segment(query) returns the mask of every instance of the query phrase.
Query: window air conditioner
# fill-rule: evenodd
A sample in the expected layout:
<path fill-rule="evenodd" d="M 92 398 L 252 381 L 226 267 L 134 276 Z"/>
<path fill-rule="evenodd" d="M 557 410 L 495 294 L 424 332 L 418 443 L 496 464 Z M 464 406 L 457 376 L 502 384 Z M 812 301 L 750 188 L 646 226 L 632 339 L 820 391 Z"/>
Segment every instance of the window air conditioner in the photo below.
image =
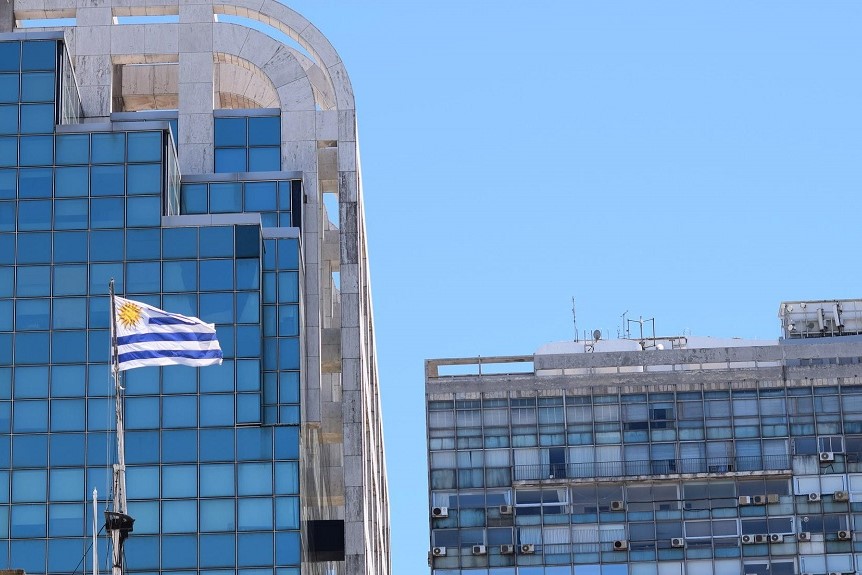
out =
<path fill-rule="evenodd" d="M 819 493 L 813 492 L 808 494 L 808 501 L 811 502 L 816 502 L 821 501 L 821 494 Z"/>
<path fill-rule="evenodd" d="M 764 495 L 757 495 L 759 496 L 754 496 L 752 499 L 752 503 L 756 505 L 765 505 L 767 502 L 767 497 Z"/>
<path fill-rule="evenodd" d="M 833 462 L 835 458 L 834 453 L 835 452 L 820 452 L 819 455 L 819 461 L 822 462 Z"/>
<path fill-rule="evenodd" d="M 809 532 L 800 532 L 797 537 L 799 541 L 811 541 L 811 533 Z"/>
<path fill-rule="evenodd" d="M 499 507 L 499 511 L 500 515 L 512 515 L 513 513 L 513 507 L 510 505 L 500 505 Z"/>
<path fill-rule="evenodd" d="M 627 550 L 629 546 L 627 540 L 618 540 L 614 541 L 613 546 L 614 550 Z"/>
<path fill-rule="evenodd" d="M 845 502 L 849 501 L 849 496 L 848 492 L 844 491 L 836 491 L 833 495 L 833 500 L 836 502 Z"/>
<path fill-rule="evenodd" d="M 436 557 L 442 556 L 446 556 L 447 552 L 445 547 L 434 547 L 432 550 L 432 555 Z"/>
<path fill-rule="evenodd" d="M 838 530 L 837 535 L 839 540 L 848 540 L 852 539 L 852 535 L 851 531 L 847 530 Z"/>
<path fill-rule="evenodd" d="M 741 536 L 741 540 L 743 544 L 751 544 L 755 542 L 754 540 L 754 536 L 752 535 L 746 534 Z"/>
<path fill-rule="evenodd" d="M 682 538 L 672 538 L 671 541 L 671 547 L 678 548 L 684 547 L 685 545 L 685 540 Z"/>
<path fill-rule="evenodd" d="M 739 496 L 738 499 L 738 505 L 742 506 L 745 505 L 750 505 L 752 502 L 752 498 L 748 496 Z"/>
<path fill-rule="evenodd" d="M 624 501 L 619 500 L 615 500 L 610 502 L 610 509 L 614 511 L 620 511 L 625 509 L 625 506 Z"/>
<path fill-rule="evenodd" d="M 769 541 L 769 539 L 768 535 L 760 534 L 754 536 L 754 542 L 757 543 L 764 543 Z"/>
<path fill-rule="evenodd" d="M 769 540 L 769 542 L 774 543 L 779 543 L 783 542 L 784 538 L 782 534 L 778 534 L 774 533 L 768 536 Z"/>
<path fill-rule="evenodd" d="M 472 554 L 475 555 L 483 555 L 487 554 L 487 550 L 485 545 L 473 545 L 472 548 Z"/>
<path fill-rule="evenodd" d="M 767 496 L 766 494 L 767 503 L 770 504 L 776 504 L 780 502 L 780 496 L 777 494 L 768 494 Z"/>
<path fill-rule="evenodd" d="M 531 554 L 535 553 L 535 546 L 532 544 L 522 544 L 519 550 L 521 554 Z"/>
<path fill-rule="evenodd" d="M 431 511 L 432 517 L 437 518 L 448 518 L 449 514 L 448 511 L 448 507 L 433 507 Z"/>
<path fill-rule="evenodd" d="M 515 550 L 514 545 L 508 544 L 502 544 L 504 545 L 500 545 L 500 554 L 503 555 L 510 555 L 514 554 Z"/>

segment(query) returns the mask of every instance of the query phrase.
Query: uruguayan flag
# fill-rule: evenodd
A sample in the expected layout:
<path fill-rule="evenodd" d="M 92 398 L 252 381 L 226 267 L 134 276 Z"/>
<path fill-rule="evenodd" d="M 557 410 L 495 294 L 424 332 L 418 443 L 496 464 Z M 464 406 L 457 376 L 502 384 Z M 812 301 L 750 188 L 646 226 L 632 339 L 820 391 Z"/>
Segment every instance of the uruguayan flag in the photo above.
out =
<path fill-rule="evenodd" d="M 117 340 L 118 367 L 120 371 L 138 367 L 172 365 L 205 366 L 222 363 L 223 354 L 216 337 L 216 331 L 213 324 L 204 323 L 200 319 L 167 312 L 143 303 L 115 296 L 115 321 Z"/>

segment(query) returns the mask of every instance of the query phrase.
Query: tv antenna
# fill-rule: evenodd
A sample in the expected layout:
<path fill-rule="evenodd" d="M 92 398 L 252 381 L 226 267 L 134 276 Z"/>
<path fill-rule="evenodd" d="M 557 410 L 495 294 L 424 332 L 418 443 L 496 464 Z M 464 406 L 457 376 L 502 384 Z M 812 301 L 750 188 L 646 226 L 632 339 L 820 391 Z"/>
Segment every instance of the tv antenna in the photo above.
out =
<path fill-rule="evenodd" d="M 574 341 L 577 342 L 579 341 L 577 324 L 576 313 L 575 297 L 573 295 L 572 300 L 572 311 L 574 331 L 575 336 Z"/>

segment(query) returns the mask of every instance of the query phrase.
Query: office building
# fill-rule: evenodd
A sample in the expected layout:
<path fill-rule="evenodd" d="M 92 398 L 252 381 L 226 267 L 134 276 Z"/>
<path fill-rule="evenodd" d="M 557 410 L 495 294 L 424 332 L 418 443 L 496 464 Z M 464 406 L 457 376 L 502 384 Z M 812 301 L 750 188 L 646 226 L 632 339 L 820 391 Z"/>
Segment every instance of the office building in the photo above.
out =
<path fill-rule="evenodd" d="M 772 575 L 861 573 L 862 565 L 862 301 L 786 302 L 780 307 L 781 337 L 773 341 L 692 337 L 642 337 L 563 342 L 548 344 L 529 356 L 430 360 L 426 362 L 431 538 L 428 557 L 434 575 Z"/>
<path fill-rule="evenodd" d="M 388 575 L 389 567 L 388 509 L 354 101 L 349 79 L 339 56 L 317 28 L 282 3 L 269 0 L 214 2 L 206 0 L 18 0 L 0 2 L 0 567 L 55 574 L 90 571 L 91 494 L 99 489 L 99 515 L 108 500 L 115 452 L 109 332 L 108 284 L 114 278 L 118 295 L 215 323 L 225 358 L 221 367 L 146 367 L 126 372 L 126 473 L 130 515 L 137 521 L 125 547 L 127 573 L 190 573 L 260 575 Z M 102 537 L 99 552 L 105 570 L 109 551 Z"/>

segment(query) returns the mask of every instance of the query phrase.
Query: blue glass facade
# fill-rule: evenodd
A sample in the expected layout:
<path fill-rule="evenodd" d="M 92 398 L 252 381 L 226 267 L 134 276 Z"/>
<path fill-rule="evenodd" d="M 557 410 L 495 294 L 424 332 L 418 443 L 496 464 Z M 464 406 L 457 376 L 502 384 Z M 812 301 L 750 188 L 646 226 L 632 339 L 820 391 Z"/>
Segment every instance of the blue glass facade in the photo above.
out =
<path fill-rule="evenodd" d="M 128 573 L 181 572 L 298 575 L 300 562 L 299 448 L 301 257 L 298 226 L 299 181 L 275 177 L 187 182 L 177 194 L 175 152 L 168 127 L 132 123 L 60 125 L 76 115 L 61 112 L 65 57 L 59 40 L 0 40 L 0 565 L 37 573 L 72 573 L 89 565 L 93 488 L 99 489 L 100 512 L 109 496 L 111 467 L 115 459 L 112 381 L 109 370 L 108 281 L 114 278 L 118 294 L 216 324 L 225 359 L 223 365 L 198 370 L 184 367 L 140 368 L 126 373 L 126 451 L 129 512 L 137 521 L 125 548 Z M 239 117 L 245 124 L 246 169 L 279 170 L 272 162 L 272 118 L 259 134 L 252 118 Z M 242 213 L 260 214 L 260 223 L 249 217 L 210 226 L 176 217 L 168 226 L 163 216 Z M 107 557 L 107 545 L 102 537 L 100 555 Z"/>

